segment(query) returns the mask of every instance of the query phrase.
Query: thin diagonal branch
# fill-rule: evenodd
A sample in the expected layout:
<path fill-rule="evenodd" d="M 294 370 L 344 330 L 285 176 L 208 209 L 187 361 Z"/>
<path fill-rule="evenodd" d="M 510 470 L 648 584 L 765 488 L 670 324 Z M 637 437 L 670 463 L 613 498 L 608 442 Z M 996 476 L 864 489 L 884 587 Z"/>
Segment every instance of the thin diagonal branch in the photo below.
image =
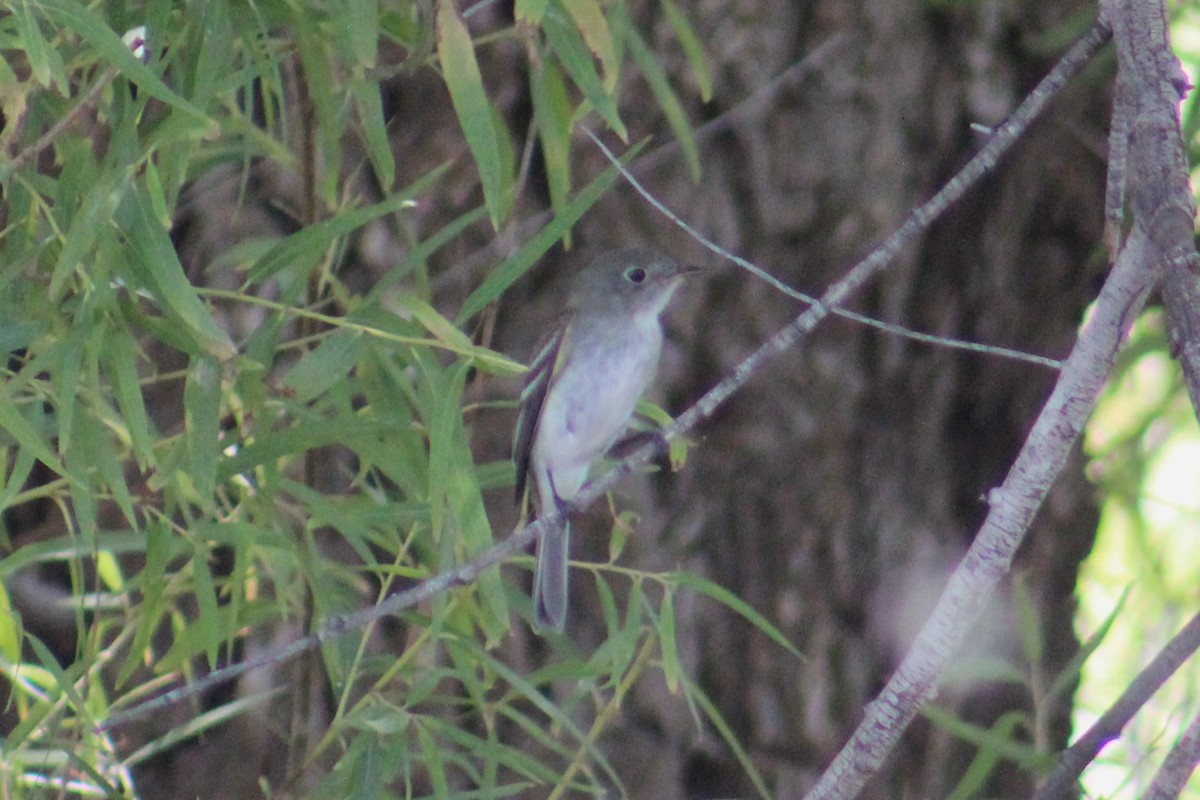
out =
<path fill-rule="evenodd" d="M 1200 712 L 1198 712 L 1183 735 L 1168 754 L 1142 800 L 1172 800 L 1180 795 L 1200 761 Z"/>
<path fill-rule="evenodd" d="M 1061 755 L 1058 764 L 1030 800 L 1058 800 L 1071 794 L 1078 778 L 1105 744 L 1119 736 L 1123 728 L 1161 686 L 1169 678 L 1200 648 L 1200 613 L 1191 619 L 1138 675 L 1113 704 L 1084 734 Z"/>

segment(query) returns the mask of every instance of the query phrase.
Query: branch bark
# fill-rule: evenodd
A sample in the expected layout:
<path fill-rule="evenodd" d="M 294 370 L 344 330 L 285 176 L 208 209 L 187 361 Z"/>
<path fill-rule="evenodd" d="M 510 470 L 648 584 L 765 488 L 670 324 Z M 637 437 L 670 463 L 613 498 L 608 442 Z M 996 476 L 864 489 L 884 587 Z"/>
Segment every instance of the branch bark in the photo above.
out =
<path fill-rule="evenodd" d="M 1127 153 L 1129 169 L 1126 176 L 1111 163 L 1110 195 L 1125 180 L 1124 191 L 1133 219 L 1148 230 L 1154 258 L 1164 264 L 1163 294 L 1173 355 L 1179 360 L 1193 405 L 1200 415 L 1200 267 L 1193 236 L 1196 211 L 1180 129 L 1179 102 L 1191 88 L 1170 46 L 1165 5 L 1159 0 L 1107 0 L 1102 9 L 1112 28 L 1118 56 L 1119 85 L 1113 117 L 1126 123 L 1113 128 L 1113 151 Z"/>
<path fill-rule="evenodd" d="M 855 797 L 891 751 L 920 708 L 935 694 L 936 682 L 1004 576 L 1037 511 L 1068 458 L 1096 402 L 1123 339 L 1156 282 L 1157 275 L 1148 233 L 1135 225 L 1098 297 L 1093 316 L 1085 325 L 1059 379 L 1002 486 L 990 493 L 991 511 L 911 649 L 878 698 L 867 707 L 864 720 L 808 796 L 808 800 L 847 799 Z"/>
<path fill-rule="evenodd" d="M 1142 800 L 1168 800 L 1179 797 L 1200 760 L 1200 712 L 1193 718 L 1187 730 L 1168 754 Z"/>
<path fill-rule="evenodd" d="M 1133 716 L 1200 646 L 1200 614 L 1191 619 L 1135 679 L 1112 706 L 1093 724 L 1091 728 L 1063 753 L 1055 768 L 1031 800 L 1055 800 L 1068 796 L 1082 772 L 1093 760 L 1105 744 L 1119 736 L 1121 731 Z M 1189 732 L 1193 738 L 1190 745 L 1184 745 L 1178 760 L 1187 757 L 1185 753 L 1190 751 L 1193 766 L 1196 754 L 1197 722 L 1194 720 Z M 1165 762 L 1160 775 L 1167 771 Z"/>

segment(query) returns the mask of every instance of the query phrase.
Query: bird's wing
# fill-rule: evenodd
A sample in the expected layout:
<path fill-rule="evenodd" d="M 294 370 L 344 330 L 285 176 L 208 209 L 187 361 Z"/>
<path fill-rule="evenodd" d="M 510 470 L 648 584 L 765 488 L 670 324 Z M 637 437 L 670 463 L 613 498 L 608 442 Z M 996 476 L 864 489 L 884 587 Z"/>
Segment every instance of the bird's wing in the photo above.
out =
<path fill-rule="evenodd" d="M 512 456 L 516 466 L 515 499 L 518 507 L 525 501 L 527 482 L 531 466 L 532 451 L 541 411 L 554 376 L 558 370 L 559 362 L 565 350 L 563 346 L 568 319 L 564 318 L 556 327 L 554 333 L 545 340 L 531 363 L 520 398 L 518 419 L 515 427 Z"/>

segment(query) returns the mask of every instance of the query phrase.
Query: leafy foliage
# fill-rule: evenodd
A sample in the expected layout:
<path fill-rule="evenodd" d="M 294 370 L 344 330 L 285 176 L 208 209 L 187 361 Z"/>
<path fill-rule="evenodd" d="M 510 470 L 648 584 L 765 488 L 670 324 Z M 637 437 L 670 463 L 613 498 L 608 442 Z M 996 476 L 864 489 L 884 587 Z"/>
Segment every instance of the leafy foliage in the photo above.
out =
<path fill-rule="evenodd" d="M 682 105 L 623 6 L 576 0 L 519 1 L 513 23 L 482 34 L 451 0 L 169 4 L 84 4 L 75 0 L 18 0 L 0 20 L 0 104 L 5 120 L 0 180 L 7 208 L 0 248 L 0 341 L 10 355 L 0 391 L 0 450 L 4 455 L 0 666 L 12 690 L 3 780 L 6 796 L 31 796 L 50 786 L 134 796 L 130 771 L 183 740 L 217 728 L 278 693 L 270 689 L 150 727 L 133 753 L 93 729 L 110 711 L 160 689 L 166 677 L 207 672 L 268 639 L 366 604 L 472 557 L 495 541 L 483 492 L 512 483 L 510 464 L 475 462 L 465 410 L 472 381 L 519 374 L 523 368 L 472 336 L 476 318 L 569 230 L 616 178 L 613 169 L 578 184 L 571 171 L 572 131 L 593 112 L 622 138 L 621 97 L 631 52 L 695 166 L 699 161 Z M 523 675 L 492 653 L 528 601 L 511 577 L 494 570 L 402 619 L 399 653 L 379 643 L 398 641 L 373 627 L 327 643 L 321 656 L 335 711 L 291 770 L 274 776 L 285 788 L 314 769 L 322 796 L 365 796 L 482 789 L 494 796 L 557 782 L 570 763 L 575 788 L 622 784 L 594 745 L 603 728 L 578 730 L 574 711 L 617 690 L 656 666 L 648 655 L 675 653 L 644 594 L 636 593 L 608 648 Z M 540 231 L 490 271 L 448 317 L 433 304 L 430 259 L 486 218 L 496 230 L 509 227 L 527 180 L 486 70 L 492 48 L 515 42 L 525 57 L 534 122 L 554 215 Z M 244 202 L 254 174 L 293 175 L 302 187 L 285 235 L 246 237 L 200 266 L 180 261 L 175 222 L 197 185 L 215 174 L 235 175 Z M 465 159 L 425 165 L 399 153 L 384 101 L 388 86 L 435 73 L 457 126 L 437 135 L 461 144 L 475 168 L 483 202 L 455 210 L 448 225 L 432 225 L 420 208 L 435 203 Z M 60 600 L 72 644 L 56 649 L 24 622 L 19 585 L 43 568 L 62 568 L 72 595 Z M 410 244 L 367 291 L 344 275 L 354 240 L 382 220 L 404 228 Z M 711 84 L 696 37 L 673 4 L 665 13 L 703 87 Z M 579 682 L 565 705 L 543 696 L 551 681 L 570 676 Z M 148 47 L 144 63 L 120 34 L 141 24 Z"/>

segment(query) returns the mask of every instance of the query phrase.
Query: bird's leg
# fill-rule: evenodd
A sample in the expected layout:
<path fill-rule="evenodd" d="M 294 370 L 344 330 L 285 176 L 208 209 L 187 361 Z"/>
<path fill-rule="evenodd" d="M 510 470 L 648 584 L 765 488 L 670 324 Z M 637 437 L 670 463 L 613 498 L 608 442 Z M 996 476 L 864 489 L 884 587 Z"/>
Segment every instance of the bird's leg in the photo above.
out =
<path fill-rule="evenodd" d="M 653 447 L 654 453 L 651 460 L 658 466 L 670 469 L 667 457 L 669 453 L 669 444 L 665 437 L 658 431 L 638 431 L 621 438 L 610 447 L 606 457 L 615 460 L 622 460 L 643 447 L 649 445 Z"/>

